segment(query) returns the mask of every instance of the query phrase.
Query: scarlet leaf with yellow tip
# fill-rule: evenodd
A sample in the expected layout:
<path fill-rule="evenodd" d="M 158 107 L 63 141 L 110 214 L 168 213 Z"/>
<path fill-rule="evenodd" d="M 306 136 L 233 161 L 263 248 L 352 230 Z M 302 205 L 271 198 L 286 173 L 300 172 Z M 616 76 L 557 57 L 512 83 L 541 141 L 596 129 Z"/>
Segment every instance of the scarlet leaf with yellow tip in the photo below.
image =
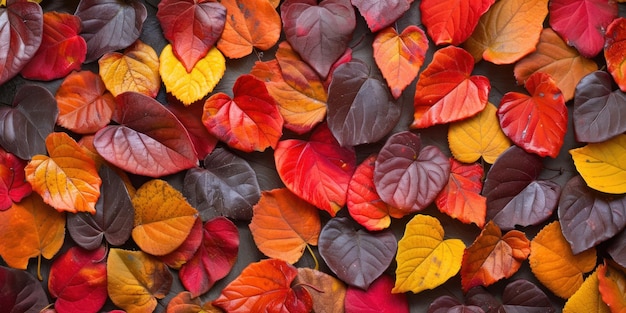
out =
<path fill-rule="evenodd" d="M 591 143 L 582 147 L 573 149 L 569 151 L 572 156 L 577 170 L 584 179 L 588 186 L 599 191 L 607 193 L 618 194 L 626 193 L 626 159 L 623 157 L 626 152 L 626 134 L 621 134 L 606 141 L 598 143 Z"/>
<path fill-rule="evenodd" d="M 313 303 L 313 312 L 322 313 L 343 312 L 344 308 L 347 288 L 344 282 L 333 276 L 318 270 L 304 267 L 297 269 L 298 273 L 293 283 L 295 285 L 301 285 L 307 288 L 312 295 Z"/>
<path fill-rule="evenodd" d="M 504 278 L 509 278 L 517 272 L 530 253 L 530 242 L 522 232 L 516 230 L 512 230 L 503 235 L 498 226 L 491 220 L 484 228 L 481 233 L 472 244 L 465 251 L 463 257 L 463 262 L 461 268 L 461 281 L 464 291 L 466 292 L 473 287 L 481 285 L 488 286 Z"/>
<path fill-rule="evenodd" d="M 20 202 L 23 198 L 29 195 L 32 191 L 31 185 L 26 181 L 24 169 L 27 164 L 27 162 L 6 151 L 0 147 L 0 211 L 9 209 L 12 205 L 14 203 Z"/>
<path fill-rule="evenodd" d="M 466 224 L 473 223 L 482 228 L 485 224 L 486 208 L 486 198 L 480 194 L 482 189 L 482 179 L 484 175 L 484 170 L 480 164 L 463 164 L 453 158 L 450 158 L 450 173 L 448 183 L 435 199 L 436 205 L 440 211 L 447 214 L 453 218 L 457 219 Z"/>
<path fill-rule="evenodd" d="M 472 55 L 476 61 L 484 59 L 495 64 L 512 64 L 536 49 L 544 21 L 548 13 L 548 0 L 508 0 L 495 2 L 486 13 L 480 18 L 479 22 L 471 36 L 465 42 L 464 46 Z"/>
<path fill-rule="evenodd" d="M 472 163 L 478 161 L 481 157 L 486 163 L 493 164 L 499 155 L 505 151 L 511 144 L 509 140 L 500 127 L 498 119 L 496 115 L 497 109 L 492 103 L 488 103 L 482 111 L 475 115 L 467 119 L 451 123 L 448 129 L 448 137 L 449 147 L 454 158 L 463 163 Z"/>
<path fill-rule="evenodd" d="M 147 254 L 141 251 L 132 251 L 114 248 L 109 250 L 107 261 L 107 288 L 109 297 L 115 305 L 129 313 L 140 312 L 153 312 L 157 305 L 157 299 L 162 299 L 169 293 L 172 283 L 173 277 L 166 265 L 154 257 Z"/>
<path fill-rule="evenodd" d="M 574 96 L 576 87 L 582 78 L 588 74 L 597 70 L 598 66 L 594 61 L 581 56 L 579 52 L 574 48 L 569 46 L 555 31 L 550 28 L 545 28 L 542 32 L 535 52 L 528 55 L 515 64 L 514 70 L 514 74 L 518 84 L 522 85 L 533 73 L 542 72 L 549 74 L 554 79 L 557 86 L 562 91 L 565 102 L 571 100 Z"/>
<path fill-rule="evenodd" d="M 535 237 L 531 242 L 531 253 L 529 257 L 529 261 L 532 272 L 539 281 L 556 295 L 562 298 L 566 299 L 570 297 L 579 289 L 583 282 L 583 275 L 588 272 L 594 269 L 596 264 L 596 252 L 595 247 L 575 255 L 573 254 L 569 244 L 562 234 L 559 221 L 554 221 L 543 228 Z"/>
<path fill-rule="evenodd" d="M 474 115 L 483 110 L 487 103 L 491 85 L 487 77 L 481 76 L 470 76 L 474 66 L 474 61 L 468 52 L 455 46 L 449 46 L 436 51 L 432 61 L 420 75 L 416 87 L 414 99 L 414 120 L 410 127 L 415 128 L 424 128 L 434 125 L 457 121 Z"/>
<path fill-rule="evenodd" d="M 208 53 L 201 59 L 200 59 L 189 73 L 180 61 L 175 57 L 170 43 L 163 48 L 159 57 L 159 71 L 161 79 L 165 86 L 166 90 L 186 105 L 190 104 L 201 99 L 211 92 L 223 76 L 226 68 L 226 60 L 220 51 L 215 48 L 210 49 Z"/>
<path fill-rule="evenodd" d="M 117 52 L 111 52 L 104 55 L 98 60 L 99 70 L 99 74 L 108 90 L 115 96 L 128 91 L 134 91 L 155 98 L 160 88 L 161 80 L 159 73 L 159 58 L 153 48 L 139 40 L 136 42 L 124 50 L 123 53 Z"/>
<path fill-rule="evenodd" d="M 596 269 L 593 273 L 586 277 L 579 289 L 568 299 L 563 308 L 563 313 L 583 313 L 587 312 L 594 313 L 610 313 L 610 309 L 602 299 L 599 289 L 598 272 Z"/>
<path fill-rule="evenodd" d="M 599 265 L 597 270 L 598 276 L 598 288 L 601 295 L 602 299 L 607 305 L 613 313 L 617 312 L 620 313 L 626 311 L 626 270 L 609 261 L 605 260 L 604 264 Z"/>
<path fill-rule="evenodd" d="M 626 56 L 622 53 L 626 47 L 626 18 L 622 17 L 618 17 L 611 22 L 607 28 L 605 34 L 604 56 L 606 60 L 608 73 L 611 73 L 614 80 L 622 91 L 626 91 Z"/>
<path fill-rule="evenodd" d="M 26 178 L 36 192 L 41 195 L 44 201 L 59 211 L 78 212 L 88 212 L 95 215 L 95 206 L 100 194 L 101 179 L 96 168 L 95 163 L 86 153 L 67 133 L 56 132 L 49 135 L 46 139 L 46 145 L 49 156 L 43 155 L 35 155 L 25 168 Z"/>
<path fill-rule="evenodd" d="M 388 85 L 394 98 L 399 98 L 403 90 L 416 78 L 424 60 L 428 46 L 428 40 L 425 33 L 418 27 L 414 25 L 410 25 L 403 30 L 400 34 L 392 27 L 386 28 L 377 33 L 373 43 L 373 48 L 374 58 Z"/>
<path fill-rule="evenodd" d="M 96 132 L 108 124 L 111 120 L 115 107 L 115 100 L 113 95 L 107 91 L 104 83 L 98 74 L 86 70 L 71 73 L 64 79 L 56 93 L 55 97 L 59 111 L 57 119 L 57 123 L 61 126 L 80 134 L 90 134 Z"/>
<path fill-rule="evenodd" d="M 440 222 L 435 218 L 427 215 L 417 214 L 406 224 L 405 233 L 398 243 L 396 278 L 395 286 L 392 290 L 393 293 L 400 293 L 410 291 L 417 293 L 429 289 L 433 289 L 445 283 L 448 279 L 457 274 L 461 267 L 465 244 L 459 239 L 444 239 L 444 230 Z"/>
<path fill-rule="evenodd" d="M 198 216 L 197 210 L 189 205 L 181 193 L 166 182 L 159 179 L 153 179 L 143 184 L 137 191 L 132 200 L 135 211 L 134 227 L 131 234 L 133 239 L 144 252 L 154 255 L 164 255 L 170 253 L 180 246 L 188 236 Z"/>
<path fill-rule="evenodd" d="M 226 8 L 226 24 L 218 42 L 217 47 L 223 54 L 232 59 L 241 58 L 250 54 L 255 47 L 260 50 L 268 50 L 277 43 L 281 33 L 282 27 L 281 20 L 278 13 L 271 3 L 267 0 L 223 0 L 219 2 Z"/>
<path fill-rule="evenodd" d="M 291 264 L 295 263 L 301 258 L 307 245 L 317 246 L 321 225 L 319 211 L 316 207 L 300 198 L 285 188 L 262 192 L 260 200 L 253 208 L 253 216 L 249 227 L 255 243 L 259 250 L 269 257 L 283 260 Z"/>
<path fill-rule="evenodd" d="M 468 1 L 458 0 L 447 0 L 443 1 L 437 0 L 424 0 L 420 4 L 421 19 L 427 30 L 429 35 L 437 45 L 451 44 L 452 45 L 458 45 L 465 41 L 472 33 L 476 27 L 480 18 L 493 4 L 496 0 L 472 0 Z"/>

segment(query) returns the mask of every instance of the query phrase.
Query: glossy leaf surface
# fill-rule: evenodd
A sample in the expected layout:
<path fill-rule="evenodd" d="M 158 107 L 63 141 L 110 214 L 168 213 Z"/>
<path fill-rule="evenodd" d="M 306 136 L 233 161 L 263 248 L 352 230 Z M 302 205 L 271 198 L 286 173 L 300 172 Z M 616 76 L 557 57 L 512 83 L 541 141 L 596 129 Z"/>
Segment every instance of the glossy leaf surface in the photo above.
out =
<path fill-rule="evenodd" d="M 138 92 L 154 98 L 157 94 L 160 88 L 161 80 L 159 73 L 159 59 L 154 49 L 150 46 L 140 40 L 138 40 L 122 52 L 111 52 L 104 55 L 98 60 L 99 70 L 99 74 L 107 88 L 113 96 L 117 96 L 125 92 L 130 91 Z"/>
<path fill-rule="evenodd" d="M 0 85 L 4 83 L 19 73 L 22 69 L 36 53 L 42 41 L 43 27 L 43 12 L 41 8 L 38 4 L 24 1 L 10 1 L 6 7 L 0 7 L 0 36 L 3 40 L 5 44 L 0 49 Z"/>
<path fill-rule="evenodd" d="M 608 72 L 612 75 L 614 80 L 622 91 L 626 91 L 626 76 L 624 71 L 624 67 L 626 64 L 626 59 L 621 52 L 626 45 L 626 18 L 620 17 L 613 20 L 606 30 L 605 36 L 604 55 L 607 65 Z"/>
<path fill-rule="evenodd" d="M 10 313 L 25 312 L 39 312 L 48 305 L 48 297 L 41 284 L 36 278 L 27 272 L 2 266 L 0 266 L 0 281 L 4 282 L 0 288 L 0 301 L 3 305 L 3 309 Z"/>
<path fill-rule="evenodd" d="M 391 25 L 401 17 L 408 11 L 413 0 L 351 0 L 352 5 L 356 7 L 365 20 L 372 33 L 378 32 L 384 28 Z"/>
<path fill-rule="evenodd" d="M 422 21 L 426 27 L 429 35 L 437 45 L 451 44 L 452 45 L 458 45 L 464 42 L 472 33 L 476 27 L 481 16 L 487 12 L 490 7 L 494 4 L 495 0 L 473 0 L 469 1 L 451 0 L 444 1 L 430 0 L 425 0 L 420 3 L 420 8 L 422 16 Z"/>
<path fill-rule="evenodd" d="M 463 164 L 453 158 L 450 158 L 450 173 L 448 182 L 446 186 L 438 195 L 435 200 L 436 205 L 440 211 L 447 214 L 453 218 L 457 219 L 466 224 L 473 223 L 482 228 L 485 224 L 486 208 L 486 198 L 480 194 L 482 187 L 482 179 L 484 175 L 484 169 L 478 164 Z"/>
<path fill-rule="evenodd" d="M 24 169 L 27 164 L 26 161 L 20 159 L 0 147 L 0 194 L 1 198 L 0 203 L 0 211 L 9 209 L 13 203 L 18 203 L 32 192 L 32 186 L 26 181 Z"/>
<path fill-rule="evenodd" d="M 626 160 L 622 157 L 626 151 L 626 135 L 622 134 L 606 141 L 598 143 L 591 143 L 580 148 L 576 148 L 569 151 L 572 156 L 576 168 L 584 179 L 588 186 L 601 192 L 616 194 L 626 193 Z"/>
<path fill-rule="evenodd" d="M 394 294 L 391 292 L 394 285 L 394 279 L 387 275 L 383 275 L 378 278 L 365 290 L 353 287 L 349 287 L 346 293 L 345 308 L 345 312 L 350 313 L 355 313 L 359 312 L 364 313 L 373 313 L 377 312 L 386 313 L 409 313 L 409 308 L 407 298 L 405 294 Z"/>

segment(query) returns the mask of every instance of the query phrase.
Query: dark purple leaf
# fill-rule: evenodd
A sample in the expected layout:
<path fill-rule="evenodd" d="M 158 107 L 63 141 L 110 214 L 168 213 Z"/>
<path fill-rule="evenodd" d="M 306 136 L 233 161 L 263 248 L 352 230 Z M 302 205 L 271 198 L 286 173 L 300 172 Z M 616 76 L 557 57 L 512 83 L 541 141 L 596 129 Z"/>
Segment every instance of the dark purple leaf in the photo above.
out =
<path fill-rule="evenodd" d="M 404 14 L 410 7 L 413 0 L 351 0 L 352 4 L 359 9 L 360 14 L 364 17 L 370 30 L 374 33 L 392 24 Z"/>
<path fill-rule="evenodd" d="M 573 120 L 576 139 L 582 142 L 601 142 L 620 134 L 626 132 L 626 94 L 619 89 L 613 90 L 613 79 L 611 75 L 604 71 L 596 71 L 584 77 L 577 85 L 574 100 Z"/>
<path fill-rule="evenodd" d="M 13 101 L 12 107 L 4 106 L 0 106 L 0 145 L 21 159 L 28 160 L 37 154 L 46 154 L 45 139 L 54 129 L 58 112 L 57 104 L 53 95 L 46 89 L 42 87 L 34 85 L 24 85 L 17 92 Z"/>
<path fill-rule="evenodd" d="M 527 186 L 498 212 L 492 217 L 490 216 L 499 227 L 503 230 L 509 230 L 514 229 L 516 225 L 523 226 L 536 225 L 548 219 L 552 214 L 557 205 L 561 189 L 559 185 L 551 181 L 543 180 L 534 180 Z"/>
<path fill-rule="evenodd" d="M 129 46 L 138 39 L 142 31 L 143 24 L 147 17 L 147 11 L 144 5 L 140 1 L 134 0 L 119 1 L 115 0 L 81 0 L 76 10 L 75 15 L 81 19 L 83 28 L 81 34 L 87 44 L 87 50 L 86 63 L 96 60 L 106 53 L 125 48 Z"/>
<path fill-rule="evenodd" d="M 67 215 L 67 229 L 73 240 L 81 247 L 88 250 L 93 250 L 101 246 L 104 238 L 110 244 L 116 246 L 123 245 L 130 237 L 133 226 L 134 218 L 134 210 L 129 193 L 122 179 L 110 168 L 103 165 L 99 171 L 100 178 L 102 179 L 101 191 L 101 195 L 96 204 L 96 213 L 93 215 L 85 212 L 81 212 Z"/>
<path fill-rule="evenodd" d="M 463 304 L 459 300 L 451 296 L 445 295 L 437 298 L 429 305 L 428 309 L 428 313 L 446 313 L 451 308 Z"/>
<path fill-rule="evenodd" d="M 205 158 L 204 163 L 205 169 L 197 168 L 190 169 L 187 173 L 184 180 L 183 194 L 189 203 L 199 211 L 202 220 L 206 221 L 217 216 L 224 216 L 234 219 L 249 221 L 252 217 L 252 206 L 257 203 L 260 198 L 260 191 L 255 172 L 246 161 L 222 148 L 218 148 Z"/>
<path fill-rule="evenodd" d="M 26 271 L 0 266 L 0 311 L 4 313 L 38 313 L 48 305 L 48 298 L 40 282 L 33 276 Z"/>
<path fill-rule="evenodd" d="M 501 307 L 501 303 L 497 298 L 489 292 L 482 286 L 477 286 L 470 289 L 466 294 L 466 304 L 473 305 L 481 307 L 484 312 L 489 313 L 499 313 L 499 308 Z"/>
<path fill-rule="evenodd" d="M 573 253 L 577 254 L 594 246 L 601 242 L 613 237 L 623 229 L 626 225 L 626 195 L 620 195 L 606 194 L 595 191 L 587 186 L 581 176 L 575 176 L 568 181 L 564 188 L 559 202 L 558 213 L 562 231 L 564 236 L 570 244 Z"/>
<path fill-rule="evenodd" d="M 408 131 L 404 131 L 390 136 L 379 153 L 375 162 L 374 181 L 377 191 L 383 201 L 403 211 L 412 212 L 420 211 L 431 203 L 448 182 L 450 171 L 450 161 L 436 146 L 422 146 L 420 137 Z"/>
<path fill-rule="evenodd" d="M 504 289 L 502 296 L 503 310 L 507 313 L 544 313 L 555 312 L 555 310 L 546 294 L 538 287 L 532 283 L 526 280 L 521 279 L 509 283 Z"/>
<path fill-rule="evenodd" d="M 332 271 L 336 274 L 338 278 L 350 285 L 367 290 L 371 283 L 385 271 L 395 256 L 397 249 L 397 239 L 390 230 L 386 230 L 374 233 L 368 232 L 346 217 L 337 217 L 330 220 L 322 229 L 318 240 L 319 253 Z"/>
<path fill-rule="evenodd" d="M 327 119 L 329 127 L 334 136 L 342 146 L 354 146 L 365 143 L 376 142 L 393 129 L 400 117 L 400 106 L 392 100 L 387 85 L 382 81 L 370 76 L 370 67 L 358 59 L 338 66 L 333 72 L 333 76 L 329 89 L 327 104 L 328 108 Z"/>
<path fill-rule="evenodd" d="M 15 0 L 8 0 L 5 8 L 0 7 L 0 40 L 3 44 L 0 44 L 0 86 L 4 83 L 19 73 L 22 69 L 36 53 L 42 41 L 43 27 L 43 12 L 41 8 L 37 3 Z"/>
<path fill-rule="evenodd" d="M 356 16 L 350 0 L 323 0 L 318 5 L 316 0 L 286 0 L 280 7 L 283 29 L 287 40 L 296 52 L 323 78 L 327 77 L 332 66 L 343 54 L 346 50 L 356 25 Z"/>
<path fill-rule="evenodd" d="M 620 265 L 626 268 L 626 243 L 626 229 L 620 233 L 613 238 L 611 243 L 608 248 L 608 252 L 612 259 Z"/>

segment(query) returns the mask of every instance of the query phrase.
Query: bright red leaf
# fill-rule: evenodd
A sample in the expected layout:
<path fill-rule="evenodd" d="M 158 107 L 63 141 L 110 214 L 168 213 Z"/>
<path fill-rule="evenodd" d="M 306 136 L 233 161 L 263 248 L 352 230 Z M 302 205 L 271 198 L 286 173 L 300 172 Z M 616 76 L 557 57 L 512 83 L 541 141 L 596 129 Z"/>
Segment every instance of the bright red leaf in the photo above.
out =
<path fill-rule="evenodd" d="M 20 71 L 36 53 L 42 41 L 43 25 L 43 13 L 41 7 L 36 3 L 17 0 L 8 0 L 6 4 L 6 8 L 0 6 L 0 37 L 3 43 L 0 47 L 0 86 L 20 72 Z"/>
<path fill-rule="evenodd" d="M 358 8 L 360 13 L 364 18 L 371 32 L 374 33 L 386 27 L 391 25 L 399 19 L 407 11 L 408 11 L 413 0 L 351 0 L 351 3 Z"/>
<path fill-rule="evenodd" d="M 423 0 L 420 4 L 422 22 L 425 26 L 429 35 L 437 45 L 451 44 L 456 46 L 464 42 L 472 33 L 476 27 L 481 16 L 488 10 L 495 0 Z"/>
<path fill-rule="evenodd" d="M 626 18 L 621 17 L 616 19 L 607 27 L 605 37 L 604 56 L 606 60 L 608 70 L 619 87 L 621 91 L 626 91 L 626 56 L 622 53 L 626 48 Z"/>
<path fill-rule="evenodd" d="M 382 275 L 371 284 L 367 290 L 363 290 L 352 286 L 348 287 L 346 294 L 345 305 L 345 313 L 409 313 L 409 306 L 406 294 L 402 293 L 393 294 L 391 291 L 394 286 L 394 279 L 387 275 Z"/>
<path fill-rule="evenodd" d="M 428 66 L 420 75 L 416 88 L 414 100 L 414 119 L 411 128 L 425 128 L 437 124 L 441 124 L 460 120 L 475 115 L 484 109 L 488 101 L 488 96 L 491 86 L 488 78 L 481 76 L 470 76 L 474 66 L 474 60 L 468 52 L 455 46 L 449 46 L 435 52 L 432 62 Z"/>
<path fill-rule="evenodd" d="M 567 110 L 562 93 L 549 75 L 541 72 L 536 72 L 527 79 L 525 87 L 531 96 L 516 92 L 507 92 L 501 100 L 497 113 L 503 131 L 513 142 L 528 152 L 535 153 L 542 157 L 547 156 L 555 158 L 564 142 L 564 137 L 567 130 Z"/>
<path fill-rule="evenodd" d="M 483 167 L 479 164 L 464 164 L 450 157 L 450 165 L 451 171 L 447 185 L 437 197 L 435 200 L 436 204 L 440 211 L 467 224 L 474 223 L 479 227 L 483 227 L 485 222 L 486 210 L 486 198 L 480 194 L 482 187 L 482 181 L 484 174 Z"/>
<path fill-rule="evenodd" d="M 612 312 L 622 313 L 626 311 L 626 272 L 618 266 L 605 260 L 605 263 L 598 266 L 598 288 L 603 301 L 608 305 Z"/>
<path fill-rule="evenodd" d="M 24 169 L 27 163 L 27 162 L 18 158 L 14 155 L 6 151 L 0 147 L 0 211 L 9 209 L 14 202 L 16 203 L 21 201 L 25 197 L 29 195 L 32 191 L 31 185 L 26 181 Z"/>

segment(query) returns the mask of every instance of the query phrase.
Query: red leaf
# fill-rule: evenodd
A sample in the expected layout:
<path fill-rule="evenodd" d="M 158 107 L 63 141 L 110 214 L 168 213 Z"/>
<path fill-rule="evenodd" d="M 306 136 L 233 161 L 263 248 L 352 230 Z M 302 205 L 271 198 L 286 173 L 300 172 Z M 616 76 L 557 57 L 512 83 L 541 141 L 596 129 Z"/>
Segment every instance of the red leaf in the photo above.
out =
<path fill-rule="evenodd" d="M 234 98 L 231 99 L 228 95 L 221 93 L 214 94 L 205 102 L 203 110 L 202 121 L 209 132 L 232 147 L 246 152 L 263 151 L 268 147 L 275 148 L 278 141 L 282 135 L 283 119 L 274 100 L 269 94 L 263 82 L 248 73 L 238 78 L 233 87 Z"/>
<path fill-rule="evenodd" d="M 189 73 L 198 61 L 205 56 L 218 40 L 223 31 L 226 19 L 226 9 L 221 3 L 208 0 L 163 0 L 158 5 L 157 17 L 163 30 L 163 35 L 172 45 L 174 53 L 184 66 Z"/>
<path fill-rule="evenodd" d="M 626 57 L 623 52 L 626 48 L 626 18 L 620 17 L 612 21 L 606 30 L 605 38 L 604 55 L 606 61 L 608 70 L 621 90 L 626 92 Z"/>
<path fill-rule="evenodd" d="M 22 69 L 21 73 L 25 78 L 46 81 L 60 78 L 65 76 L 74 70 L 79 70 L 86 57 L 87 45 L 84 39 L 78 35 L 81 30 L 81 21 L 77 16 L 65 13 L 53 12 L 46 12 L 43 16 L 43 36 L 41 44 L 37 52 L 26 66 Z"/>
<path fill-rule="evenodd" d="M 394 279 L 387 275 L 382 275 L 371 284 L 367 290 L 363 290 L 352 286 L 348 287 L 345 300 L 345 312 L 350 313 L 409 313 L 409 307 L 406 295 L 402 293 L 394 294 L 390 292 L 394 286 Z"/>
<path fill-rule="evenodd" d="M 287 188 L 303 199 L 334 216 L 346 203 L 348 184 L 356 166 L 356 157 L 354 149 L 340 146 L 326 125 L 322 124 L 316 128 L 308 141 L 293 139 L 284 140 L 279 142 L 274 153 L 275 161 L 278 173 Z"/>
<path fill-rule="evenodd" d="M 470 76 L 474 66 L 474 59 L 468 52 L 458 47 L 449 46 L 435 52 L 432 62 L 428 66 L 420 75 L 416 88 L 414 100 L 415 114 L 411 128 L 425 128 L 437 124 L 441 124 L 460 120 L 475 115 L 484 109 L 488 101 L 488 96 L 491 86 L 488 78 L 481 76 Z"/>
<path fill-rule="evenodd" d="M 27 163 L 27 162 L 18 158 L 14 155 L 6 151 L 0 147 L 0 211 L 6 210 L 10 208 L 14 202 L 20 202 L 25 197 L 29 195 L 32 191 L 31 185 L 26 181 L 24 169 Z"/>
<path fill-rule="evenodd" d="M 391 25 L 395 22 L 407 11 L 408 11 L 413 0 L 351 0 L 352 4 L 359 9 L 360 13 L 366 21 L 368 26 L 372 33 L 374 33 L 386 27 Z"/>
<path fill-rule="evenodd" d="M 202 160 L 213 151 L 217 144 L 218 140 L 216 137 L 210 134 L 202 122 L 203 105 L 200 101 L 187 106 L 174 97 L 169 97 L 167 107 L 178 119 L 188 132 L 192 141 L 198 160 Z"/>
<path fill-rule="evenodd" d="M 451 44 L 456 46 L 464 42 L 472 33 L 476 27 L 480 18 L 491 6 L 496 0 L 423 0 L 420 4 L 422 22 L 425 26 L 429 35 L 437 45 Z"/>
<path fill-rule="evenodd" d="M 43 25 L 43 13 L 41 7 L 36 3 L 21 0 L 7 0 L 5 9 L 0 7 L 0 37 L 4 43 L 0 47 L 0 86 L 20 72 L 20 71 L 36 53 L 42 41 Z"/>
<path fill-rule="evenodd" d="M 202 242 L 203 234 L 204 233 L 202 221 L 199 217 L 195 222 L 189 234 L 183 243 L 174 251 L 162 256 L 156 256 L 169 267 L 175 269 L 180 269 L 182 265 L 188 262 L 196 253 Z"/>
<path fill-rule="evenodd" d="M 482 185 L 482 180 L 484 173 L 482 166 L 478 164 L 465 165 L 450 157 L 451 172 L 448 183 L 436 199 L 436 204 L 440 211 L 467 224 L 474 222 L 479 227 L 483 227 L 485 222 L 486 210 L 486 198 L 481 195 Z"/>

